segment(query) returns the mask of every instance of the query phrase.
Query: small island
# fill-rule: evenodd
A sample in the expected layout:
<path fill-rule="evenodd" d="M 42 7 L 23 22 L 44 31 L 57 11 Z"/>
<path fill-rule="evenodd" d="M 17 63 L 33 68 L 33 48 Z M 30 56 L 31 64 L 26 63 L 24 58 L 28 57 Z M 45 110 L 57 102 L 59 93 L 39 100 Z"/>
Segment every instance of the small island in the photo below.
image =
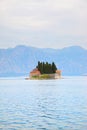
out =
<path fill-rule="evenodd" d="M 57 79 L 61 78 L 61 70 L 58 70 L 54 62 L 51 63 L 53 64 L 51 64 L 47 62 L 42 62 L 38 61 L 38 64 L 35 69 L 32 70 L 29 75 L 29 78 L 25 78 L 28 79 L 34 79 L 32 80 L 39 79 Z"/>

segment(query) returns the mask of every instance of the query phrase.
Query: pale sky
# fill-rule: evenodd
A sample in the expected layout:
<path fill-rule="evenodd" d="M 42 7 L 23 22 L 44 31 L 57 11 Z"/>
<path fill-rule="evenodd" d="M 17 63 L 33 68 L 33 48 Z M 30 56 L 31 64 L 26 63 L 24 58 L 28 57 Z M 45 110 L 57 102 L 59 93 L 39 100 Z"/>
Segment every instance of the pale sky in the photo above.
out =
<path fill-rule="evenodd" d="M 14 47 L 18 45 L 25 45 L 43 48 L 62 48 L 67 46 L 78 45 L 83 47 L 87 49 L 87 0 L 0 0 L 0 48 L 3 48 Z"/>

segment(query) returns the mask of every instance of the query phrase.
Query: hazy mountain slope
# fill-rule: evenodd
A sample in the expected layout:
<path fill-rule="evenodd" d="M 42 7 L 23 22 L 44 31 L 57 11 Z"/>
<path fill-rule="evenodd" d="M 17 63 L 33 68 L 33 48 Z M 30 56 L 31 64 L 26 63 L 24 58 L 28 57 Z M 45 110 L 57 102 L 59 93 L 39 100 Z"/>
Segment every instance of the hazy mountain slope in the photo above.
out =
<path fill-rule="evenodd" d="M 52 49 L 48 49 L 50 48 L 43 49 L 31 47 L 23 46 L 18 46 L 14 48 L 4 49 L 0 49 L 0 75 L 3 76 L 8 75 L 6 76 L 16 75 L 20 74 L 20 75 L 28 73 L 36 66 L 38 61 L 47 61 L 51 62 L 54 61 L 57 65 L 58 68 L 61 69 L 63 74 L 66 75 L 80 75 L 87 74 L 87 50 L 84 49 L 78 46 L 74 46 L 61 49 L 62 50 Z"/>

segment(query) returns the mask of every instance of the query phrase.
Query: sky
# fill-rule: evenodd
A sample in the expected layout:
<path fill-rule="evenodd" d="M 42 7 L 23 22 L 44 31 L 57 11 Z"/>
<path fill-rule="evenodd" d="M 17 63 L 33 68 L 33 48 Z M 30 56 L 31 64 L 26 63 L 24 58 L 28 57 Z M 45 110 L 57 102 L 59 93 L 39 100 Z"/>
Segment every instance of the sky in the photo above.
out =
<path fill-rule="evenodd" d="M 83 47 L 87 50 L 87 0 L 0 0 L 0 48 L 5 48 L 14 47 L 18 45 L 25 45 L 43 48 L 63 48 L 69 46 L 75 45 Z"/>

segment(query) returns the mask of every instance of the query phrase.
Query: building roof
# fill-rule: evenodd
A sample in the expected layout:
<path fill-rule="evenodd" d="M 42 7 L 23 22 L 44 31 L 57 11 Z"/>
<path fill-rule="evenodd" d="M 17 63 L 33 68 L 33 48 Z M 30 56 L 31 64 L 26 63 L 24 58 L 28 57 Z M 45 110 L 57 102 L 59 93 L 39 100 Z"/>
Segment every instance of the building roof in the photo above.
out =
<path fill-rule="evenodd" d="M 39 70 L 36 68 L 34 69 L 29 73 L 32 74 L 41 74 Z"/>
<path fill-rule="evenodd" d="M 56 70 L 56 74 L 61 75 L 61 70 Z"/>

